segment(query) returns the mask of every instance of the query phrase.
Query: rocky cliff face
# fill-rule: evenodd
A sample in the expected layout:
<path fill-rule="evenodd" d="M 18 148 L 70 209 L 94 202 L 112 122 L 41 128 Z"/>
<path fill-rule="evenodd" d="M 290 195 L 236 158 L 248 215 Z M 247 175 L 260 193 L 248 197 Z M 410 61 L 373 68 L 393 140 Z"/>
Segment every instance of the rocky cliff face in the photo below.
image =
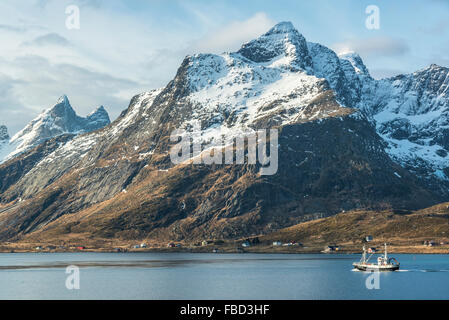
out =
<path fill-rule="evenodd" d="M 129 239 L 151 237 L 159 239 L 232 238 L 268 232 L 300 222 L 357 208 L 387 208 L 414 209 L 431 205 L 448 199 L 448 189 L 445 185 L 446 178 L 431 168 L 436 163 L 411 147 L 407 154 L 420 159 L 421 166 L 417 169 L 409 165 L 405 157 L 397 156 L 395 141 L 418 144 L 424 148 L 436 146 L 443 167 L 445 145 L 444 124 L 434 116 L 449 106 L 444 98 L 448 81 L 440 67 L 432 66 L 427 72 L 378 81 L 373 79 L 357 54 L 338 55 L 324 46 L 308 42 L 290 23 L 280 23 L 260 37 L 246 44 L 237 52 L 218 55 L 202 54 L 186 57 L 173 80 L 164 88 L 135 96 L 126 110 L 111 125 L 93 133 L 51 140 L 37 148 L 0 166 L 0 175 L 8 177 L 0 180 L 0 202 L 9 209 L 0 216 L 0 238 L 15 239 L 26 236 L 37 236 L 45 238 L 64 237 L 69 233 L 87 234 L 95 238 L 119 237 Z M 274 176 L 260 176 L 258 164 L 226 165 L 196 165 L 188 162 L 176 165 L 170 161 L 169 153 L 174 144 L 169 138 L 174 128 L 192 132 L 195 141 L 203 143 L 208 151 L 241 135 L 268 128 L 279 129 L 279 170 Z M 438 125 L 439 134 L 433 133 L 432 140 L 425 136 L 415 140 L 413 125 L 418 117 L 427 126 Z M 71 114 L 63 98 L 60 103 L 63 114 Z"/>
<path fill-rule="evenodd" d="M 81 134 L 97 130 L 109 124 L 110 120 L 108 114 L 102 106 L 85 118 L 79 117 L 75 112 L 71 106 L 67 96 L 62 96 L 58 101 L 56 105 L 51 108 L 46 110 L 33 120 L 22 130 L 10 139 L 8 149 L 9 153 L 0 158 L 0 163 L 13 158 L 30 150 L 48 140 L 63 134 Z"/>
<path fill-rule="evenodd" d="M 393 78 L 380 81 L 376 86 L 377 90 L 370 112 L 376 124 L 378 132 L 388 143 L 387 151 L 395 161 L 427 180 L 436 178 L 445 190 L 448 190 L 449 159 L 448 154 L 449 148 L 449 69 L 434 65 L 409 75 L 401 75 Z"/>

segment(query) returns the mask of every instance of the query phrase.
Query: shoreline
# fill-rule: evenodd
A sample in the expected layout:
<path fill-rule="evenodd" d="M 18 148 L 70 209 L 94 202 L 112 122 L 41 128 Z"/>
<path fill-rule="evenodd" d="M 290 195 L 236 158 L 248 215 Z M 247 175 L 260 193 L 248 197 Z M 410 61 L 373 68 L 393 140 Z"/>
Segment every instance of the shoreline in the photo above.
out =
<path fill-rule="evenodd" d="M 6 247 L 0 248 L 0 254 L 11 253 L 187 253 L 222 254 L 310 254 L 334 255 L 349 254 L 361 254 L 361 249 L 351 248 L 343 248 L 337 251 L 329 252 L 323 252 L 323 247 L 276 247 L 256 246 L 251 248 L 221 247 L 208 246 L 206 247 L 185 247 L 175 248 L 151 247 L 138 249 L 120 248 L 121 247 L 113 248 L 106 247 L 104 248 L 91 248 L 87 247 L 84 249 L 43 249 L 39 250 L 31 248 Z M 449 254 L 449 247 L 426 247 L 422 246 L 418 247 L 390 246 L 388 250 L 389 254 Z M 382 250 L 378 250 L 375 254 L 382 254 Z M 213 249 L 217 249 L 216 253 Z"/>

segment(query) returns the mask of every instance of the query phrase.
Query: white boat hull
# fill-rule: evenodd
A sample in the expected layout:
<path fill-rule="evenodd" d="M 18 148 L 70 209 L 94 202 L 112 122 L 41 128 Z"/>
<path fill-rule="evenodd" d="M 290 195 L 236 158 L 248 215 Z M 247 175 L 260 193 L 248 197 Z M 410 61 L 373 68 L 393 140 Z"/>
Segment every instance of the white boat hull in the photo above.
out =
<path fill-rule="evenodd" d="M 354 263 L 353 266 L 357 269 L 361 271 L 377 271 L 381 272 L 386 271 L 395 271 L 399 270 L 400 266 L 399 264 L 397 265 L 392 264 L 380 265 L 370 264 L 358 263 Z"/>

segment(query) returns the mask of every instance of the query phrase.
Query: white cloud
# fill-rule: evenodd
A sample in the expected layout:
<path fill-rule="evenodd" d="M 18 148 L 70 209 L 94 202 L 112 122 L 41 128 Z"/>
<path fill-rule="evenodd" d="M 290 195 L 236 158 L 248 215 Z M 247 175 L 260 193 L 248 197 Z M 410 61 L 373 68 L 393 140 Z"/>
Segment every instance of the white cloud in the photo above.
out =
<path fill-rule="evenodd" d="M 374 69 L 370 69 L 370 73 L 373 78 L 378 79 L 388 78 L 402 74 L 408 73 L 406 71 L 398 69 L 378 68 L 372 68 Z"/>
<path fill-rule="evenodd" d="M 197 41 L 191 48 L 196 52 L 219 53 L 227 51 L 236 51 L 242 44 L 251 40 L 267 32 L 275 23 L 275 22 L 268 17 L 265 13 L 261 12 L 256 14 L 248 19 L 243 21 L 234 21 L 226 25 L 209 32 L 205 37 Z"/>
<path fill-rule="evenodd" d="M 379 36 L 375 37 L 360 39 L 351 39 L 346 41 L 333 44 L 331 47 L 338 53 L 356 52 L 362 56 L 393 56 L 402 55 L 408 52 L 410 49 L 408 45 L 404 40 L 400 39 L 394 39 L 389 37 Z"/>
<path fill-rule="evenodd" d="M 35 38 L 34 40 L 25 42 L 24 41 L 23 45 L 32 46 L 48 46 L 46 45 L 55 46 L 67 46 L 69 45 L 69 41 L 65 38 L 56 33 L 47 33 L 49 34 L 42 35 Z"/>

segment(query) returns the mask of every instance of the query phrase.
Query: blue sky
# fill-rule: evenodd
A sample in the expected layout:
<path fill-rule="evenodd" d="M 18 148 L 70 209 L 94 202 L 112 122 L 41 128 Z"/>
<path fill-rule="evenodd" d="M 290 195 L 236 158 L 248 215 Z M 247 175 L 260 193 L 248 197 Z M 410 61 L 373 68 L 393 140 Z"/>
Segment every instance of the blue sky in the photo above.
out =
<path fill-rule="evenodd" d="M 125 108 L 134 94 L 163 86 L 172 78 L 185 55 L 201 52 L 217 53 L 236 50 L 244 43 L 267 31 L 274 23 L 290 20 L 308 41 L 318 42 L 338 51 L 356 51 L 361 55 L 373 76 L 377 78 L 412 72 L 434 63 L 449 67 L 449 0 L 393 0 L 317 0 L 313 1 L 289 0 L 264 1 L 256 0 L 239 1 L 171 0 L 2 0 L 0 7 L 0 124 L 6 124 L 13 135 L 44 109 L 53 105 L 61 94 L 67 94 L 76 112 L 84 116 L 100 105 L 104 105 L 114 119 Z M 369 30 L 365 27 L 366 7 L 374 4 L 380 8 L 380 30 Z M 65 23 L 67 18 L 66 7 L 73 4 L 80 7 L 80 30 L 67 30 Z"/>

